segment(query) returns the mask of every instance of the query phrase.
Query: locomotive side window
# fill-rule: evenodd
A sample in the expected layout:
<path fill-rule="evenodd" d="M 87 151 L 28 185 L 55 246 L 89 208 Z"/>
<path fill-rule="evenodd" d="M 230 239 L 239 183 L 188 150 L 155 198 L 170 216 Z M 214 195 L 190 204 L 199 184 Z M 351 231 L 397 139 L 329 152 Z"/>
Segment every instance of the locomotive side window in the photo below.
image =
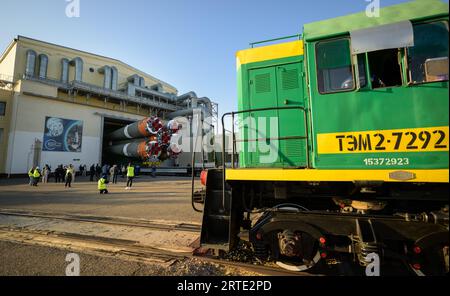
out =
<path fill-rule="evenodd" d="M 355 87 L 354 79 L 353 75 L 350 51 L 349 39 L 345 38 L 346 39 L 338 39 L 330 41 L 323 41 L 316 44 L 317 77 L 319 92 L 322 94 L 353 90 Z"/>
<path fill-rule="evenodd" d="M 448 22 L 444 21 L 414 25 L 414 46 L 409 48 L 408 49 L 409 79 L 412 84 L 437 81 L 443 81 L 448 80 L 448 51 L 449 33 Z"/>
<path fill-rule="evenodd" d="M 368 54 L 369 65 L 370 73 L 370 77 L 372 84 L 372 88 L 379 88 L 386 87 L 401 86 L 402 84 L 401 68 L 400 66 L 398 57 L 399 51 L 398 49 L 387 49 L 370 52 Z"/>

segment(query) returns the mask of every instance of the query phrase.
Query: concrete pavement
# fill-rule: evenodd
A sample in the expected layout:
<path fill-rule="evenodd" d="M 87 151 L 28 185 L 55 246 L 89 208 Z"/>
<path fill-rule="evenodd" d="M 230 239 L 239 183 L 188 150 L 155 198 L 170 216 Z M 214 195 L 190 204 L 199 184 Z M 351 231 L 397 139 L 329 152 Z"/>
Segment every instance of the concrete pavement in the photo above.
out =
<path fill-rule="evenodd" d="M 134 218 L 140 218 L 152 220 L 165 220 L 201 223 L 201 214 L 193 211 L 190 204 L 191 180 L 187 177 L 160 177 L 154 178 L 144 176 L 136 178 L 132 190 L 125 190 L 125 179 L 119 178 L 119 184 L 108 184 L 109 195 L 100 195 L 97 190 L 97 182 L 91 182 L 85 177 L 77 177 L 76 181 L 71 188 L 64 188 L 64 184 L 56 184 L 52 182 L 47 184 L 40 183 L 38 187 L 29 187 L 26 179 L 0 180 L 0 208 L 9 209 L 36 210 L 50 212 L 78 214 L 88 214 L 98 216 L 116 216 Z M 196 182 L 196 187 L 200 188 L 200 184 Z"/>

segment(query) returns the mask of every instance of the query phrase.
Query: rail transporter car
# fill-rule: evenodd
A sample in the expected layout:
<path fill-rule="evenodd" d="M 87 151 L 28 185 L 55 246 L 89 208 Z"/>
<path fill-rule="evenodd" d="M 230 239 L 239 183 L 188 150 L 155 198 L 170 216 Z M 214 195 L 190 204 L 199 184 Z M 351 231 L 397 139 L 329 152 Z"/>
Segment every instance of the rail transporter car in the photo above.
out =
<path fill-rule="evenodd" d="M 331 264 L 344 264 L 359 272 L 364 272 L 370 264 L 380 262 L 381 275 L 385 266 L 395 263 L 410 274 L 448 274 L 449 218 L 448 208 L 449 156 L 448 29 L 448 3 L 422 0 L 382 8 L 379 17 L 369 18 L 365 12 L 307 24 L 297 40 L 255 47 L 237 52 L 238 93 L 238 111 L 224 114 L 221 125 L 230 127 L 226 122 L 231 119 L 232 161 L 202 173 L 202 182 L 205 186 L 203 199 L 193 199 L 194 210 L 196 202 L 204 202 L 201 246 L 220 253 L 234 250 L 241 241 L 247 241 L 257 258 L 274 260 L 282 267 L 300 271 Z"/>

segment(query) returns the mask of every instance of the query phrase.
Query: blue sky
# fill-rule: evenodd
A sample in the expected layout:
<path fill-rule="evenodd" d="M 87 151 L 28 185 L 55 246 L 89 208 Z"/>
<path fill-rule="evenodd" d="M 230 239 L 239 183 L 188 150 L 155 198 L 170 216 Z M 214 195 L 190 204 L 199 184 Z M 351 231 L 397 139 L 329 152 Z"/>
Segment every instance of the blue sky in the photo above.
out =
<path fill-rule="evenodd" d="M 201 96 L 207 96 L 219 103 L 220 113 L 237 109 L 235 51 L 247 48 L 250 42 L 268 39 L 301 33 L 303 23 L 340 16 L 365 10 L 368 3 L 364 0 L 223 0 L 133 0 L 129 1 L 105 0 L 80 0 L 80 18 L 67 18 L 65 12 L 67 0 L 1 0 L 0 16 L 3 26 L 0 32 L 0 51 L 3 51 L 15 36 L 22 35 L 106 56 L 118 59 L 161 79 L 177 87 L 180 93 L 192 90 Z M 405 0 L 380 0 L 382 7 L 407 1 Z"/>

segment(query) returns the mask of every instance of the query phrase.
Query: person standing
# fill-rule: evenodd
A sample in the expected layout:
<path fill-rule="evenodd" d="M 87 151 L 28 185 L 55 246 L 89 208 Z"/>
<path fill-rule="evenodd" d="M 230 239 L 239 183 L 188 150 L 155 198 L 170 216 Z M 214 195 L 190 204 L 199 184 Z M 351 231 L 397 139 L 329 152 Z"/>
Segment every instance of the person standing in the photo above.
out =
<path fill-rule="evenodd" d="M 140 174 L 140 167 L 141 166 L 137 165 L 135 167 L 135 176 L 139 176 Z"/>
<path fill-rule="evenodd" d="M 95 170 L 96 176 L 96 180 L 97 182 L 100 178 L 101 172 L 102 171 L 100 166 L 98 165 L 100 164 L 96 164 Z"/>
<path fill-rule="evenodd" d="M 58 177 L 59 170 L 59 166 L 57 166 L 54 172 L 54 175 L 55 183 L 58 183 L 58 181 L 59 175 Z"/>
<path fill-rule="evenodd" d="M 104 164 L 102 167 L 101 172 L 102 175 L 104 175 L 108 176 L 109 174 L 110 166 L 108 164 Z"/>
<path fill-rule="evenodd" d="M 129 190 L 130 190 L 132 186 L 133 182 L 133 179 L 135 175 L 135 170 L 134 166 L 130 163 L 129 162 L 127 169 L 127 187 L 124 189 Z"/>
<path fill-rule="evenodd" d="M 29 185 L 32 186 L 33 186 L 34 182 L 34 178 L 33 176 L 35 167 L 30 167 L 32 168 L 28 171 L 29 181 Z"/>
<path fill-rule="evenodd" d="M 42 182 L 43 184 L 46 183 L 47 166 L 45 164 L 44 167 L 42 171 Z"/>
<path fill-rule="evenodd" d="M 37 185 L 39 181 L 41 174 L 39 168 L 40 167 L 36 167 L 33 173 L 33 186 L 37 186 L 35 187 L 39 186 Z"/>
<path fill-rule="evenodd" d="M 121 168 L 122 179 L 123 178 L 125 178 L 126 168 L 125 164 L 123 164 Z"/>
<path fill-rule="evenodd" d="M 80 176 L 84 176 L 84 166 L 80 164 L 79 168 Z"/>
<path fill-rule="evenodd" d="M 70 189 L 74 171 L 73 166 L 71 164 L 67 167 L 65 177 L 65 185 L 66 189 L 68 186 Z"/>
<path fill-rule="evenodd" d="M 44 185 L 46 183 L 48 183 L 48 179 L 50 172 L 49 166 L 46 164 L 44 167 L 42 174 L 43 176 L 43 181 Z"/>
<path fill-rule="evenodd" d="M 117 165 L 113 165 L 110 169 L 110 182 L 112 182 L 114 184 L 118 183 L 117 182 L 118 169 Z"/>
<path fill-rule="evenodd" d="M 100 194 L 108 194 L 107 185 L 106 185 L 108 182 L 107 177 L 106 175 L 102 175 L 98 182 L 98 189 Z"/>
<path fill-rule="evenodd" d="M 63 181 L 64 176 L 63 178 L 65 172 L 64 171 L 63 165 L 59 165 L 57 169 L 56 168 L 55 173 L 56 183 L 64 182 Z"/>
<path fill-rule="evenodd" d="M 90 168 L 90 182 L 93 182 L 94 177 L 95 173 L 95 166 L 93 163 Z"/>
<path fill-rule="evenodd" d="M 70 165 L 73 171 L 72 174 L 72 183 L 76 182 L 75 181 L 76 174 L 77 172 L 75 166 Z"/>
<path fill-rule="evenodd" d="M 113 178 L 113 184 L 117 184 L 117 182 L 119 171 L 119 167 L 116 165 L 114 165 Z"/>

